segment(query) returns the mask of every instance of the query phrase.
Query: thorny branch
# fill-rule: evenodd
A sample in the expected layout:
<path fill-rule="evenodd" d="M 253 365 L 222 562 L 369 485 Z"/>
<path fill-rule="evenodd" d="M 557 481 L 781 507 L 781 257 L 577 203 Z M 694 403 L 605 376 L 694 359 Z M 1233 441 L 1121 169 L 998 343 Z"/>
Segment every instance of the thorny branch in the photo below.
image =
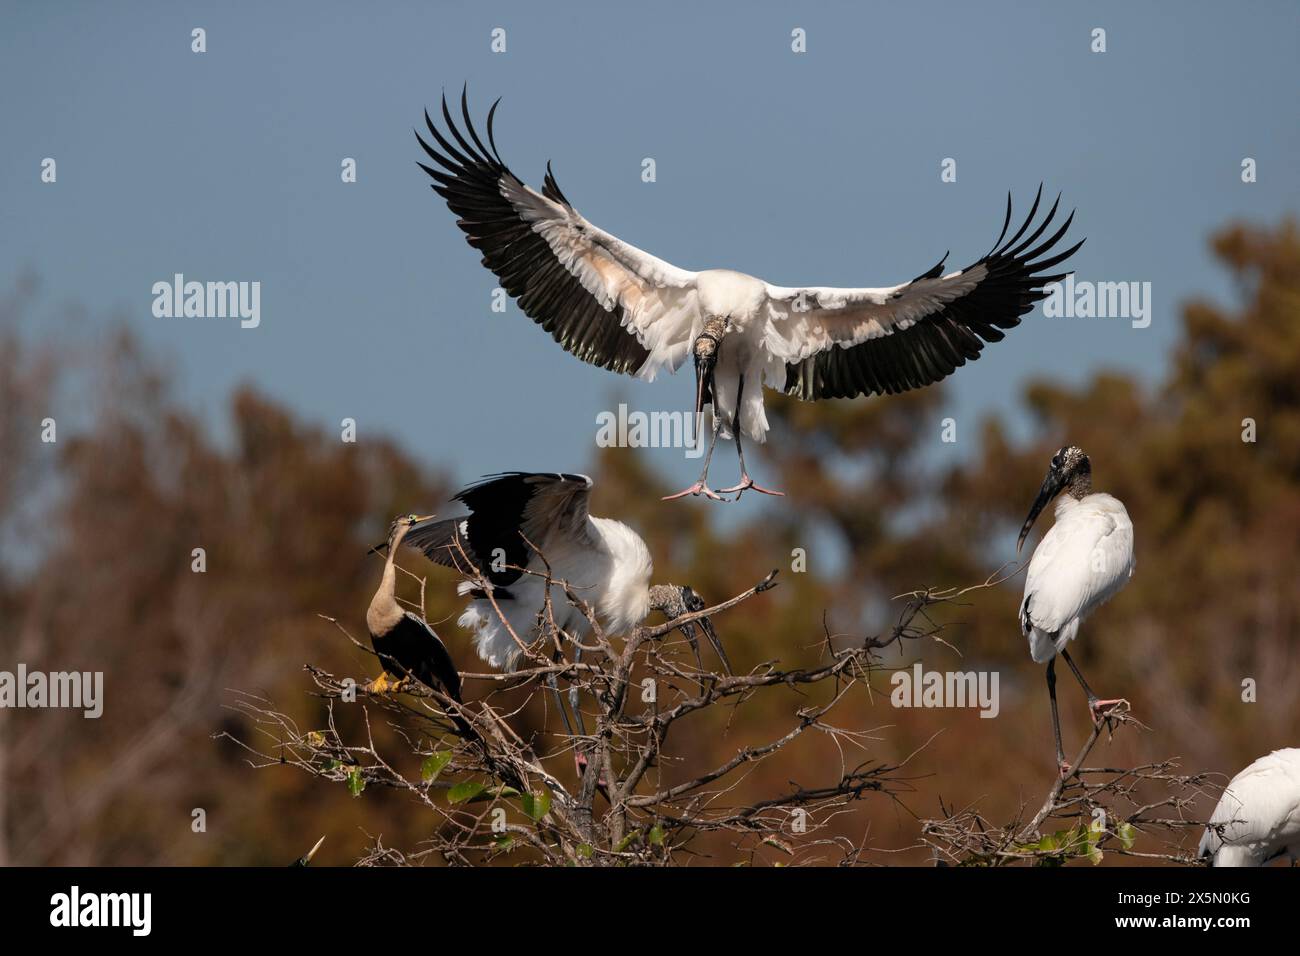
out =
<path fill-rule="evenodd" d="M 427 838 L 417 847 L 397 850 L 375 837 L 361 864 L 388 865 L 514 863 L 596 865 L 672 865 L 695 859 L 700 834 L 725 834 L 746 862 L 861 864 L 867 847 L 828 832 L 830 822 L 870 793 L 897 801 L 911 788 L 905 760 L 895 765 L 870 757 L 875 731 L 839 726 L 833 716 L 851 694 L 871 695 L 879 651 L 901 642 L 930 639 L 950 647 L 931 611 L 938 605 L 960 605 L 971 592 L 1000 584 L 998 573 L 973 588 L 920 590 L 906 595 L 896 623 L 883 634 L 848 641 L 824 628 L 818 662 L 800 668 L 769 659 L 734 675 L 703 669 L 670 635 L 701 619 L 715 617 L 775 587 L 775 572 L 734 597 L 661 623 L 638 626 L 620 642 L 607 634 L 580 590 L 554 578 L 544 557 L 541 571 L 518 569 L 545 578 L 547 598 L 531 633 L 509 632 L 521 650 L 521 666 L 508 673 L 464 673 L 464 686 L 483 689 L 463 705 L 421 685 L 400 696 L 370 694 L 365 682 L 304 665 L 324 706 L 324 727 L 305 729 L 263 697 L 237 692 L 231 707 L 253 723 L 252 740 L 234 740 L 254 768 L 287 765 L 348 787 L 355 796 L 372 787 L 402 790 L 430 814 Z M 1165 765 L 1128 771 L 1083 770 L 1056 789 L 1029 826 L 997 831 L 971 812 L 924 824 L 927 841 L 951 861 L 975 856 L 1000 862 L 1050 854 L 1025 846 L 1029 833 L 1050 817 L 1087 817 L 1104 794 L 1132 796 L 1139 781 L 1179 780 Z M 814 739 L 831 740 L 841 763 L 819 780 L 791 782 L 777 793 L 742 799 L 739 787 L 759 765 Z M 549 707 L 548 680 L 560 681 L 584 700 L 585 737 L 520 732 L 521 716 L 536 696 Z M 739 738 L 733 754 L 713 767 L 693 767 L 672 742 L 721 723 Z M 418 774 L 398 768 L 411 758 L 387 759 L 376 746 L 370 719 L 378 712 L 421 764 Z M 1180 798 L 1143 805 L 1117 817 L 1099 846 L 1120 838 L 1122 824 L 1148 823 L 1159 810 L 1173 816 L 1185 807 Z M 557 625 L 552 591 L 583 616 L 590 631 L 581 644 Z M 752 739 L 744 714 L 786 714 L 781 732 Z M 462 571 L 491 598 L 491 588 L 466 558 Z M 449 713 L 468 720 L 472 734 L 457 734 Z M 360 649 L 374 653 L 331 618 L 326 618 Z M 573 778 L 575 749 L 586 757 L 585 769 Z M 1109 775 L 1105 784 L 1083 783 L 1086 776 Z M 1075 765 L 1080 766 L 1096 740 L 1095 732 Z M 793 707 L 781 687 L 800 695 Z"/>
<path fill-rule="evenodd" d="M 1003 866 L 1011 864 L 1060 865 L 1076 857 L 1099 863 L 1106 853 L 1181 864 L 1197 864 L 1196 858 L 1183 845 L 1188 834 L 1198 834 L 1206 825 L 1192 810 L 1205 797 L 1214 806 L 1210 773 L 1180 774 L 1175 758 L 1130 768 L 1089 767 L 1085 764 L 1104 732 L 1127 726 L 1141 726 L 1124 706 L 1098 719 L 1067 773 L 1056 778 L 1039 810 L 1026 821 L 1027 807 L 1022 805 L 1015 819 L 1001 826 L 991 823 L 972 806 L 953 811 L 940 805 L 946 816 L 922 821 L 922 839 L 932 848 L 937 865 Z M 1136 848 L 1139 835 L 1160 838 L 1165 852 L 1152 852 Z"/>

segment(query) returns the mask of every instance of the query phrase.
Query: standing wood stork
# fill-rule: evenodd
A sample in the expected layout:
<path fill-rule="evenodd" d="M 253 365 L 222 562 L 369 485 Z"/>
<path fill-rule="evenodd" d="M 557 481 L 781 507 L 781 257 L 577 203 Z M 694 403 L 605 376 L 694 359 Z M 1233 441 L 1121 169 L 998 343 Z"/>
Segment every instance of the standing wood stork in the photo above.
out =
<path fill-rule="evenodd" d="M 384 671 L 367 688 L 374 693 L 399 692 L 412 677 L 431 688 L 440 690 L 457 703 L 461 703 L 461 683 L 459 674 L 445 645 L 421 617 L 401 607 L 395 596 L 395 553 L 407 535 L 425 519 L 410 514 L 397 517 L 391 524 L 386 544 L 387 552 L 383 575 L 367 611 L 366 621 L 372 644 Z M 463 735 L 471 733 L 468 723 L 456 713 L 451 718 Z"/>
<path fill-rule="evenodd" d="M 472 632 L 479 656 L 492 667 L 509 671 L 517 667 L 525 645 L 540 637 L 539 618 L 545 607 L 547 566 L 551 576 L 551 604 L 556 625 L 576 642 L 592 632 L 587 618 L 567 601 L 560 582 L 566 582 L 578 597 L 590 605 L 603 629 L 618 635 L 638 625 L 654 610 L 672 619 L 706 606 L 689 586 L 650 584 L 653 567 L 648 547 L 640 536 L 623 522 L 589 515 L 590 477 L 575 474 L 510 472 L 488 477 L 454 496 L 471 511 L 467 517 L 417 521 L 407 534 L 404 543 L 421 550 L 434 562 L 476 576 L 459 584 L 457 592 L 473 599 L 457 623 Z M 733 671 L 724 649 L 709 619 L 697 621 L 729 674 Z M 681 627 L 699 662 L 699 648 L 693 622 Z M 549 681 L 571 737 L 574 733 L 551 675 Z M 570 688 L 570 703 L 583 737 L 582 718 L 577 708 L 577 687 Z M 575 661 L 581 658 L 581 647 L 574 646 Z"/>
<path fill-rule="evenodd" d="M 1198 856 L 1215 866 L 1259 866 L 1283 856 L 1289 856 L 1293 866 L 1300 857 L 1300 748 L 1290 748 L 1275 751 L 1255 761 L 1235 776 L 1221 796 L 1199 845 Z"/>
<path fill-rule="evenodd" d="M 766 385 L 805 400 L 897 393 L 935 383 L 980 355 L 985 343 L 999 341 L 1045 294 L 1042 286 L 1065 277 L 1046 273 L 1074 253 L 1083 241 L 1043 259 L 1066 233 L 1074 213 L 1050 237 L 1038 242 L 1056 213 L 1060 198 L 1032 232 L 1043 188 L 1020 229 L 1004 243 L 1011 218 L 1010 195 L 1002 231 L 989 252 L 964 269 L 942 275 L 945 258 L 910 282 L 881 288 L 783 287 L 731 270 L 687 271 L 634 247 L 586 220 L 563 195 L 548 165 L 540 193 L 525 185 L 502 161 L 494 140 L 493 121 L 499 99 L 487 114 L 487 147 L 472 125 L 465 93 L 461 96 L 462 132 L 442 98 L 446 136 L 425 112 L 426 127 L 436 146 L 416 137 L 437 168 L 420 163 L 467 238 L 518 305 L 567 351 L 594 365 L 651 380 L 663 369 L 674 373 L 690 355 L 695 363 L 695 420 L 711 405 L 714 427 L 700 480 L 669 499 L 702 494 L 717 501 L 724 493 L 775 492 L 756 485 L 745 468 L 741 434 L 762 444 L 768 429 L 761 388 Z M 718 435 L 735 438 L 742 476 L 736 485 L 716 492 L 707 483 L 709 463 Z"/>
<path fill-rule="evenodd" d="M 1034 662 L 1047 663 L 1046 678 L 1049 691 L 1058 768 L 1064 777 L 1071 770 L 1063 754 L 1055 688 L 1055 657 L 1062 656 L 1084 690 L 1094 722 L 1100 719 L 1105 710 L 1127 701 L 1120 699 L 1101 700 L 1091 689 L 1065 647 L 1075 637 L 1081 621 L 1118 592 L 1130 579 L 1134 570 L 1133 525 L 1122 502 L 1110 495 L 1092 491 L 1090 459 L 1077 445 L 1059 448 L 1017 539 L 1017 554 L 1040 512 L 1064 490 L 1055 507 L 1055 523 L 1036 547 L 1029 564 L 1024 596 L 1018 616 Z"/>

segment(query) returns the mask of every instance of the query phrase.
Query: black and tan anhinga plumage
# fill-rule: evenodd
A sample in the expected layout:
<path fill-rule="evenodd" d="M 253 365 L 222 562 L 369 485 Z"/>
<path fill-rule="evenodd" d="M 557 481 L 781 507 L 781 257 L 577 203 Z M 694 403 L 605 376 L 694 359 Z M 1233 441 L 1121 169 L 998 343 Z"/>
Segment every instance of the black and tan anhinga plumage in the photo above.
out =
<path fill-rule="evenodd" d="M 396 577 L 395 554 L 407 533 L 422 519 L 412 514 L 398 517 L 392 523 L 386 545 L 387 553 L 382 579 L 367 611 L 366 621 L 374 649 L 384 670 L 367 689 L 374 693 L 397 692 L 412 678 L 431 688 L 441 691 L 457 703 L 461 703 L 461 685 L 459 673 L 445 645 L 421 617 L 403 608 L 396 599 L 395 590 Z M 452 714 L 451 719 L 464 734 L 469 725 L 458 715 Z"/>
<path fill-rule="evenodd" d="M 696 368 L 696 420 L 706 404 L 713 408 L 714 429 L 701 478 L 681 493 L 721 498 L 706 482 L 716 437 L 736 437 L 741 482 L 720 492 L 771 491 L 755 486 L 745 467 L 740 434 L 762 444 L 768 431 L 763 386 L 806 400 L 892 394 L 933 384 L 979 356 L 986 343 L 1000 341 L 1047 294 L 1043 286 L 1066 275 L 1052 271 L 1083 244 L 1057 249 L 1074 216 L 1049 232 L 1060 199 L 1035 226 L 1043 189 L 1020 228 L 1004 243 L 1012 221 L 1009 195 L 1003 229 L 990 251 L 963 269 L 944 274 L 943 261 L 908 282 L 881 288 L 779 287 L 752 276 L 723 268 L 691 272 L 634 247 L 591 223 L 566 198 L 548 167 L 540 192 L 525 185 L 503 162 L 494 139 L 495 103 L 487 116 L 485 140 L 477 133 L 462 93 L 459 125 L 443 98 L 441 126 L 425 114 L 428 139 L 418 138 L 432 165 L 421 164 L 473 248 L 523 310 L 569 352 L 594 365 L 651 380 L 661 371 L 674 372 L 691 357 Z"/>

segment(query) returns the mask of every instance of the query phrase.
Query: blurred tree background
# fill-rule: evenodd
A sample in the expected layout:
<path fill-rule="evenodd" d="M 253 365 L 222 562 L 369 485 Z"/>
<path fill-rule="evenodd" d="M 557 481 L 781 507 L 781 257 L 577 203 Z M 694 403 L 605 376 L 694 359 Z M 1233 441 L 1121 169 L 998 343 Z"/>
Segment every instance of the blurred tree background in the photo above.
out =
<path fill-rule="evenodd" d="M 71 320 L 32 332 L 39 295 L 23 283 L 0 307 L 0 669 L 104 671 L 104 716 L 86 721 L 79 711 L 0 710 L 0 864 L 287 864 L 326 833 L 319 863 L 352 863 L 376 834 L 390 845 L 415 846 L 426 821 L 406 796 L 373 789 L 357 796 L 288 768 L 254 771 L 219 733 L 250 734 L 230 705 L 234 688 L 262 694 L 309 729 L 324 719 L 301 665 L 309 662 L 365 680 L 375 664 L 318 614 L 334 616 L 359 639 L 380 563 L 366 553 L 397 512 L 439 510 L 455 488 L 393 441 L 340 442 L 337 433 L 304 423 L 251 387 L 230 397 L 230 438 L 178 401 L 161 361 L 125 331 L 91 344 Z M 688 582 L 711 601 L 739 592 L 779 566 L 781 586 L 716 621 L 738 669 L 769 659 L 808 664 L 823 654 L 826 629 L 841 643 L 884 631 L 900 609 L 893 596 L 921 587 L 976 585 L 1014 556 L 1014 537 L 1056 447 L 1078 443 L 1093 456 L 1095 483 L 1125 501 L 1136 527 L 1137 571 L 1130 585 L 1083 627 L 1076 657 L 1099 694 L 1128 697 L 1148 732 L 1124 732 L 1096 752 L 1115 767 L 1179 756 L 1185 769 L 1233 773 L 1272 748 L 1300 745 L 1300 690 L 1292 679 L 1300 653 L 1300 595 L 1293 578 L 1300 540 L 1300 236 L 1290 220 L 1273 229 L 1233 225 L 1213 238 L 1214 253 L 1235 278 L 1239 300 L 1231 308 L 1190 302 L 1166 382 L 1101 373 L 1078 389 L 1031 381 L 1022 399 L 1035 427 L 1023 442 L 997 417 L 982 422 L 959 466 L 936 468 L 925 456 L 940 436 L 941 386 L 884 400 L 805 404 L 769 396 L 778 443 L 765 447 L 765 471 L 790 497 L 719 524 L 716 506 L 657 504 L 667 489 L 631 450 L 603 450 L 590 465 L 596 484 L 592 511 L 624 519 L 648 539 L 660 581 Z M 878 676 L 875 702 L 833 714 L 838 725 L 877 729 L 872 757 L 905 765 L 914 790 L 899 802 L 869 796 L 837 820 L 837 832 L 880 851 L 868 857 L 882 863 L 927 863 L 915 819 L 976 801 L 988 817 L 1009 818 L 1023 801 L 1036 808 L 1055 772 L 1042 668 L 1031 663 L 1016 618 L 1022 575 L 946 613 L 948 646 L 908 644 L 885 659 L 889 667 L 999 671 L 1002 710 L 994 720 L 970 710 L 891 708 L 888 669 Z M 708 715 L 717 725 L 674 742 L 685 772 L 724 761 L 748 738 L 787 724 L 804 701 L 791 689 L 787 709 Z M 812 739 L 750 773 L 736 799 L 838 776 L 839 754 Z M 462 631 L 452 575 L 407 555 L 404 564 L 427 577 L 426 614 L 466 671 L 482 669 Z M 1088 724 L 1082 695 L 1068 680 L 1061 688 L 1066 751 L 1080 744 Z M 59 416 L 57 443 L 40 442 L 41 423 L 54 408 L 82 410 L 78 421 Z M 703 862 L 736 862 L 725 842 L 695 845 Z M 533 706 L 519 720 L 557 734 L 559 719 Z M 376 728 L 398 762 L 411 757 L 392 728 Z M 807 550 L 807 572 L 791 573 L 794 549 Z M 190 570 L 196 547 L 206 549 L 206 573 Z M 1245 679 L 1257 683 L 1257 702 L 1242 702 Z M 206 832 L 191 829 L 194 809 L 205 810 Z M 567 757 L 551 769 L 563 778 L 574 773 Z"/>

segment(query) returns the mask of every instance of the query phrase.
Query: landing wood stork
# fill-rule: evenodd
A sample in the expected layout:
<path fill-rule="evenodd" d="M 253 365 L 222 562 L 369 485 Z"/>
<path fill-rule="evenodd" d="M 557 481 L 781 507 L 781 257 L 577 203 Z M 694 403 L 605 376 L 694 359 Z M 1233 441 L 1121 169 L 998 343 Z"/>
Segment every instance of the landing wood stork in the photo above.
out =
<path fill-rule="evenodd" d="M 418 521 L 405 537 L 405 543 L 424 552 L 433 562 L 476 576 L 459 584 L 458 592 L 473 599 L 457 623 L 472 632 L 479 656 L 495 669 L 512 670 L 518 665 L 524 647 L 540 636 L 539 617 L 545 609 L 547 565 L 552 579 L 550 599 L 556 625 L 577 642 L 592 632 L 588 619 L 568 602 L 560 582 L 566 582 L 578 597 L 590 605 L 603 630 L 616 636 L 640 624 L 653 611 L 661 611 L 669 620 L 706 607 L 689 586 L 649 584 L 654 565 L 643 538 L 621 521 L 589 515 L 590 477 L 575 474 L 511 472 L 489 477 L 459 492 L 454 498 L 470 510 L 468 517 Z M 733 671 L 711 621 L 704 617 L 698 622 L 729 675 Z M 693 622 L 681 627 L 699 662 L 699 648 Z M 570 689 L 570 703 L 582 734 L 582 721 L 575 687 Z M 574 734 L 552 678 L 550 682 L 566 726 Z M 575 645 L 574 660 L 581 659 L 581 649 Z"/>
<path fill-rule="evenodd" d="M 412 677 L 431 688 L 440 690 L 457 703 L 461 703 L 461 683 L 459 673 L 445 645 L 421 617 L 403 608 L 395 597 L 395 555 L 406 536 L 424 520 L 412 514 L 397 517 L 391 524 L 386 545 L 387 553 L 382 578 L 367 610 L 366 622 L 374 650 L 384 671 L 367 687 L 373 693 L 399 692 Z M 463 735 L 471 732 L 463 717 L 453 714 L 451 718 Z"/>
<path fill-rule="evenodd" d="M 1199 844 L 1198 856 L 1214 866 L 1244 867 L 1258 866 L 1287 855 L 1293 866 L 1300 857 L 1300 748 L 1290 748 L 1275 751 L 1255 761 L 1235 776 L 1224 791 Z"/>
<path fill-rule="evenodd" d="M 1080 623 L 1127 584 L 1134 570 L 1133 525 L 1123 504 L 1111 495 L 1092 491 L 1090 458 L 1077 446 L 1061 447 L 1051 460 L 1049 470 L 1019 535 L 1016 548 L 1018 554 L 1038 515 L 1056 496 L 1055 525 L 1043 537 L 1030 560 L 1024 594 L 1019 613 L 1021 627 L 1034 662 L 1047 663 L 1046 678 L 1049 691 L 1058 769 L 1064 776 L 1071 770 L 1063 754 L 1055 688 L 1055 657 L 1062 656 L 1084 690 L 1094 722 L 1107 710 L 1126 701 L 1119 699 L 1101 700 L 1091 689 L 1065 647 L 1076 636 Z"/>
<path fill-rule="evenodd" d="M 883 288 L 781 287 L 730 269 L 688 272 L 624 242 L 585 219 L 563 195 L 548 165 L 540 193 L 525 185 L 502 161 L 494 140 L 495 102 L 487 116 L 487 147 L 474 129 L 464 92 L 461 97 L 462 133 L 443 98 L 444 133 L 425 112 L 426 127 L 435 145 L 416 135 L 434 166 L 421 164 L 468 239 L 519 306 L 569 352 L 594 365 L 651 380 L 663 369 L 674 373 L 690 355 L 696 371 L 695 409 L 698 422 L 705 405 L 713 409 L 713 431 L 700 480 L 669 499 L 698 494 L 721 499 L 707 483 L 709 463 L 718 436 L 734 437 L 740 463 L 741 481 L 720 493 L 775 492 L 755 485 L 745 466 L 740 434 L 762 444 L 768 429 L 761 388 L 766 385 L 805 400 L 897 393 L 935 383 L 980 354 L 986 342 L 998 342 L 1045 293 L 1042 286 L 1065 276 L 1048 272 L 1075 252 L 1083 242 L 1044 258 L 1066 233 L 1074 213 L 1049 237 L 1039 242 L 1057 210 L 1059 197 L 1045 218 L 1030 232 L 1042 195 L 1042 186 L 1023 225 L 1004 243 L 1011 218 L 1010 195 L 1002 231 L 990 252 L 963 269 L 943 275 L 944 260 L 909 282 Z"/>

